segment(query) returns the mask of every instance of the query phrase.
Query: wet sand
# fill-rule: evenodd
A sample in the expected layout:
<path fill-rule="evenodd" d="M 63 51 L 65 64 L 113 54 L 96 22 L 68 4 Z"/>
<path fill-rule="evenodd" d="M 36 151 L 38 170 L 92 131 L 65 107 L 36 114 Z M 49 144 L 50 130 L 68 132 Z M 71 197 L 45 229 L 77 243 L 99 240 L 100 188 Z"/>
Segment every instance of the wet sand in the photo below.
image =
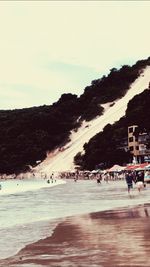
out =
<path fill-rule="evenodd" d="M 120 209 L 111 211 L 100 212 L 79 216 L 66 217 L 63 222 L 60 222 L 54 231 L 52 236 L 31 244 L 27 246 L 14 256 L 0 261 L 0 266 L 19 267 L 47 266 L 52 267 L 113 267 L 122 266 L 126 267 L 130 266 L 135 267 L 139 266 L 140 267 L 150 266 L 150 205 L 146 204 L 140 206 Z"/>

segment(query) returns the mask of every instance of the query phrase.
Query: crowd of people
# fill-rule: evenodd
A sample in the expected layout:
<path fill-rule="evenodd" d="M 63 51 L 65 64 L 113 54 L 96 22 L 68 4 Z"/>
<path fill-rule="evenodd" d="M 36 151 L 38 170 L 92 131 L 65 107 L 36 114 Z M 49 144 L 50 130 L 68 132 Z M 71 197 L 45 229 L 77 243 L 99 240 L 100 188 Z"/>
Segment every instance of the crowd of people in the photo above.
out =
<path fill-rule="evenodd" d="M 131 190 L 134 186 L 135 185 L 139 192 L 146 187 L 146 183 L 150 183 L 150 170 L 139 170 L 141 171 L 131 170 L 115 171 L 111 171 L 111 172 L 106 170 L 102 171 L 101 170 L 87 171 L 75 170 L 77 171 L 70 171 L 55 173 L 54 172 L 49 174 L 44 172 L 38 173 L 34 173 L 34 172 L 27 174 L 14 175 L 12 178 L 14 179 L 35 178 L 40 178 L 44 179 L 49 183 L 54 183 L 56 182 L 56 178 L 65 179 L 73 179 L 75 182 L 79 180 L 95 180 L 99 185 L 103 182 L 109 183 L 109 181 L 113 181 L 122 180 L 126 181 L 128 193 L 130 194 Z M 6 179 L 5 175 L 0 179 Z M 2 188 L 1 183 L 0 185 L 0 191 Z"/>
<path fill-rule="evenodd" d="M 124 173 L 111 172 L 103 171 L 80 171 L 76 170 L 78 171 L 64 172 L 62 172 L 58 174 L 60 176 L 58 177 L 64 179 L 85 180 L 94 180 L 92 179 L 108 181 L 113 180 L 121 180 L 125 178 Z"/>
<path fill-rule="evenodd" d="M 64 172 L 60 173 L 60 178 L 64 179 L 74 179 L 75 183 L 78 180 L 82 179 L 87 180 L 87 179 L 94 180 L 92 179 L 96 180 L 97 183 L 100 184 L 103 182 L 109 183 L 109 181 L 111 181 L 124 180 L 127 184 L 127 188 L 129 195 L 131 190 L 134 186 L 135 185 L 139 193 L 141 190 L 145 188 L 147 183 L 150 183 L 150 170 L 142 170 L 138 171 L 134 170 L 135 171 L 127 170 L 123 170 L 125 171 L 115 172 L 110 172 L 104 171 L 96 172 L 84 171 L 68 172 Z"/>

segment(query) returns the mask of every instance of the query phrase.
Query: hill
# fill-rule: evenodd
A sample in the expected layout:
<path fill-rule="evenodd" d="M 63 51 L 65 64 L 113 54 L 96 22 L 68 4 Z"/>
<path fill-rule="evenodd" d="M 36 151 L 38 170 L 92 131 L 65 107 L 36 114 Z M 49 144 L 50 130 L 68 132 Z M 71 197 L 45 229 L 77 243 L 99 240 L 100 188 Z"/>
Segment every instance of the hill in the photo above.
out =
<path fill-rule="evenodd" d="M 129 101 L 126 112 L 125 116 L 123 117 L 113 125 L 107 124 L 102 132 L 99 133 L 90 140 L 89 143 L 85 144 L 84 147 L 85 152 L 83 156 L 80 154 L 76 155 L 76 164 L 78 164 L 84 169 L 88 169 L 92 170 L 97 165 L 107 168 L 111 166 L 116 163 L 121 164 L 130 162 L 131 158 L 131 154 L 129 152 L 125 152 L 122 148 L 122 143 L 127 137 L 127 132 L 128 126 L 133 125 L 138 125 L 140 130 L 141 131 L 145 131 L 150 134 L 150 125 L 149 121 L 150 113 L 150 88 L 140 94 L 136 95 L 133 99 Z"/>
<path fill-rule="evenodd" d="M 0 173 L 16 173 L 27 170 L 29 169 L 28 165 L 36 166 L 37 161 L 43 161 L 48 153 L 65 146 L 70 140 L 70 135 L 73 130 L 77 131 L 84 120 L 89 122 L 98 116 L 103 116 L 104 108 L 103 104 L 116 101 L 124 96 L 130 87 L 130 84 L 134 82 L 142 73 L 143 69 L 150 64 L 150 57 L 146 60 L 139 61 L 131 67 L 129 66 L 123 66 L 120 70 L 112 69 L 107 77 L 104 76 L 98 80 L 92 81 L 91 85 L 85 88 L 84 92 L 80 97 L 70 94 L 64 94 L 57 102 L 52 105 L 16 110 L 0 111 L 0 124 L 1 128 L 0 135 Z"/>
<path fill-rule="evenodd" d="M 80 165 L 82 169 L 93 169 L 97 164 L 105 162 L 106 161 L 107 166 L 110 160 L 110 157 L 105 157 L 105 161 L 104 160 L 105 152 L 104 148 L 115 155 L 115 149 L 114 144 L 112 147 L 113 142 L 109 144 L 111 137 L 111 128 L 108 127 L 108 133 L 106 137 L 102 135 L 101 139 L 94 138 L 95 135 L 98 134 L 103 133 L 103 128 L 108 124 L 112 124 L 118 121 L 122 117 L 124 116 L 129 102 L 136 94 L 143 92 L 149 83 L 150 77 L 150 67 L 147 67 L 134 83 L 131 84 L 130 88 L 124 97 L 112 103 L 112 102 L 103 105 L 104 109 L 104 112 L 102 116 L 98 116 L 94 119 L 89 122 L 84 121 L 80 127 L 77 132 L 72 131 L 70 138 L 71 139 L 67 144 L 61 151 L 57 150 L 45 159 L 36 169 L 38 171 L 42 171 L 47 173 L 51 173 L 53 171 L 57 171 L 74 170 L 76 164 L 77 165 Z M 125 135 L 123 136 L 116 133 L 116 138 L 118 138 L 118 146 L 120 147 L 123 145 L 119 143 L 125 140 L 123 138 L 127 139 L 127 130 L 126 125 L 123 125 Z M 120 154 L 122 153 L 122 158 L 128 162 L 127 156 L 121 149 Z M 89 148 L 85 156 L 83 155 L 84 149 L 88 146 Z M 120 155 L 111 159 L 117 162 L 118 158 L 120 162 Z M 89 139 L 93 140 L 92 146 L 90 146 L 91 140 Z M 74 156 L 75 158 L 75 165 L 74 164 Z"/>

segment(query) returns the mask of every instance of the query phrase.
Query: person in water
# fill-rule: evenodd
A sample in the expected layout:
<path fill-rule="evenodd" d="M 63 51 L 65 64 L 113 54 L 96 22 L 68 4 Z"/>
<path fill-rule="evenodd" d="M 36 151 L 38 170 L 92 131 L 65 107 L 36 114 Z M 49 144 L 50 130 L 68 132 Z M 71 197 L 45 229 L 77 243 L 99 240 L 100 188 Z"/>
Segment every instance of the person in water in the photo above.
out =
<path fill-rule="evenodd" d="M 128 188 L 128 192 L 130 195 L 130 192 L 133 187 L 133 176 L 131 172 L 126 172 L 125 177 Z"/>
<path fill-rule="evenodd" d="M 137 177 L 136 181 L 136 185 L 139 192 L 139 194 L 144 187 L 144 172 L 143 171 L 139 171 L 137 174 L 136 179 Z"/>
<path fill-rule="evenodd" d="M 100 184 L 101 184 L 101 177 L 100 175 L 97 179 L 97 183 Z"/>

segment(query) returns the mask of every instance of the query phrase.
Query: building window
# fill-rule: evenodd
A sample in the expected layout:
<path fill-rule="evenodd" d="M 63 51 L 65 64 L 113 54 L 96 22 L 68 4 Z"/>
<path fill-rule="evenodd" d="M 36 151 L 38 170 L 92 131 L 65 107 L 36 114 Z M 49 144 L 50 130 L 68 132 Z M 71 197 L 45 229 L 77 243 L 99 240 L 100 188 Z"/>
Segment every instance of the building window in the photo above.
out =
<path fill-rule="evenodd" d="M 133 151 L 133 150 L 134 149 L 132 145 L 131 147 L 128 148 L 130 149 L 128 150 Z"/>
<path fill-rule="evenodd" d="M 130 127 L 129 129 L 129 133 L 133 133 L 133 127 Z"/>
<path fill-rule="evenodd" d="M 139 150 L 139 146 L 136 146 L 136 150 Z"/>
<path fill-rule="evenodd" d="M 129 140 L 129 142 L 133 142 L 133 137 L 130 137 Z"/>

